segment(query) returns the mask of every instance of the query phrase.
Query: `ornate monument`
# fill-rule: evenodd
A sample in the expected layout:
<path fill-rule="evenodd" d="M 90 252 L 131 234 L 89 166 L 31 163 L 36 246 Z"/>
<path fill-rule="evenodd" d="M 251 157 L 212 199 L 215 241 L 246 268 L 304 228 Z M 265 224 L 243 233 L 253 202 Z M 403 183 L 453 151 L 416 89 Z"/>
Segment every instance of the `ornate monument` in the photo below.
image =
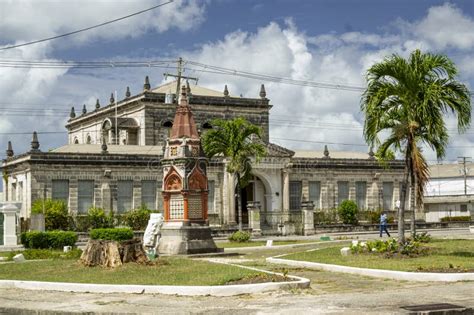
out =
<path fill-rule="evenodd" d="M 163 184 L 162 191 L 164 203 L 164 221 L 161 231 L 161 238 L 159 244 L 159 253 L 173 255 L 212 252 L 219 251 L 212 238 L 207 216 L 208 194 L 208 184 L 206 172 L 208 161 L 202 149 L 199 134 L 187 99 L 187 89 L 183 85 L 180 102 L 177 108 L 172 129 L 167 142 L 162 162 L 163 172 Z"/>

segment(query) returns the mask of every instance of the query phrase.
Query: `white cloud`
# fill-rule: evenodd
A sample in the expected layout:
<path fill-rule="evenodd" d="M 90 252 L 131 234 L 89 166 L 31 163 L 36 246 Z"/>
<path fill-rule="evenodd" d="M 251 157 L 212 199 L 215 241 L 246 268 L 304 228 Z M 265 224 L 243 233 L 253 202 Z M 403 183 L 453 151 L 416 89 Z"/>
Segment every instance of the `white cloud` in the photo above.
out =
<path fill-rule="evenodd" d="M 431 7 L 428 11 L 427 16 L 419 22 L 414 25 L 412 25 L 414 34 L 419 38 L 427 41 L 439 49 L 454 48 L 466 50 L 474 48 L 474 21 L 471 17 L 467 16 L 458 8 L 451 4 L 447 3 L 441 6 Z"/>

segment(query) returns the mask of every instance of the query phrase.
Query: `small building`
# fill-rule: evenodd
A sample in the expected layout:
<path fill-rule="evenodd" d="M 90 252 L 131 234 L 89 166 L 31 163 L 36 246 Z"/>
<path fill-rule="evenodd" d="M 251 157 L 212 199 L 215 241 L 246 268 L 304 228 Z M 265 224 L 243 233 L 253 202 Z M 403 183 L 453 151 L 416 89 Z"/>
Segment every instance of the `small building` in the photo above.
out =
<path fill-rule="evenodd" d="M 430 165 L 430 179 L 425 189 L 424 206 L 425 217 L 427 222 L 438 222 L 445 217 L 474 216 L 474 176 L 470 175 L 474 169 L 474 163 L 465 164 L 452 164 L 438 164 Z"/>
<path fill-rule="evenodd" d="M 16 156 L 10 146 L 2 166 L 5 201 L 22 201 L 21 217 L 29 218 L 32 201 L 42 198 L 64 199 L 67 203 L 72 214 L 85 214 L 92 205 L 118 214 L 145 205 L 151 209 L 163 210 L 161 161 L 165 144 L 172 126 L 176 105 L 176 82 L 168 83 L 151 90 L 147 78 L 142 92 L 132 96 L 128 89 L 124 98 L 116 101 L 112 95 L 108 104 L 102 108 L 98 100 L 92 110 L 88 111 L 85 104 L 80 115 L 73 107 L 67 125 L 69 144 L 46 152 L 41 151 L 38 136 L 34 134 L 30 151 Z M 284 234 L 302 233 L 302 201 L 313 201 L 315 212 L 323 212 L 335 208 L 345 199 L 355 200 L 361 210 L 372 209 L 394 211 L 403 174 L 403 161 L 391 161 L 385 168 L 375 160 L 373 152 L 368 153 L 331 151 L 326 147 L 324 151 L 294 151 L 270 142 L 269 123 L 271 105 L 262 84 L 257 98 L 232 97 L 226 86 L 221 92 L 198 86 L 187 86 L 187 94 L 199 132 L 203 133 L 212 126 L 212 120 L 216 118 L 225 119 L 243 117 L 263 129 L 262 140 L 267 149 L 267 156 L 253 166 L 253 178 L 242 194 L 243 213 L 242 224 L 247 225 L 249 221 L 247 204 L 259 205 L 262 233 L 281 233 L 284 225 Z M 211 225 L 217 227 L 235 227 L 238 222 L 235 195 L 236 180 L 225 171 L 226 160 L 221 158 L 211 159 L 207 170 L 208 182 L 208 218 Z"/>

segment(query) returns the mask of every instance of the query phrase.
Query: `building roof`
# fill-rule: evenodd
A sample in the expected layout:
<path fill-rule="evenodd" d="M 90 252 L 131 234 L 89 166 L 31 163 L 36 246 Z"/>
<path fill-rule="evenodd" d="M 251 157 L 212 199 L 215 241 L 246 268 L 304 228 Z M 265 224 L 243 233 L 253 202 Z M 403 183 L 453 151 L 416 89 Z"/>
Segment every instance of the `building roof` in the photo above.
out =
<path fill-rule="evenodd" d="M 368 153 L 351 151 L 331 151 L 329 152 L 329 156 L 330 158 L 341 159 L 368 159 L 369 157 Z M 296 150 L 294 156 L 292 157 L 297 158 L 324 158 L 324 152 L 322 151 L 304 151 Z"/>
<path fill-rule="evenodd" d="M 108 145 L 107 150 L 109 154 L 141 155 L 150 155 L 152 156 L 163 155 L 163 151 L 162 146 L 153 146 L 131 145 Z M 60 153 L 82 153 L 99 154 L 103 151 L 100 144 L 70 144 L 52 150 L 49 152 Z"/>
<path fill-rule="evenodd" d="M 193 95 L 208 96 L 223 97 L 224 95 L 223 91 L 217 91 L 200 86 L 196 85 L 190 85 L 191 93 Z M 176 91 L 177 81 L 171 81 L 173 82 L 166 83 L 151 90 L 151 92 L 158 93 L 172 94 L 176 94 Z"/>
<path fill-rule="evenodd" d="M 443 178 L 464 177 L 461 171 L 463 168 L 463 164 L 453 163 L 451 164 L 437 164 L 429 165 L 430 175 L 431 179 L 439 178 Z M 466 167 L 468 171 L 468 176 L 474 176 L 474 163 L 466 163 Z"/>

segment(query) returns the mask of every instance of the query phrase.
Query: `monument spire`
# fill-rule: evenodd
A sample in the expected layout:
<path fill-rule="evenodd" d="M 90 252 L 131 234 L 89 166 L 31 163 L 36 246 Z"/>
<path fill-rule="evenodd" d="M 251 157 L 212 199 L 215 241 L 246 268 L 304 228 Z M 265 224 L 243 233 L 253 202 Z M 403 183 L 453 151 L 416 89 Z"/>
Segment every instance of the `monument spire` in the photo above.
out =
<path fill-rule="evenodd" d="M 181 91 L 181 97 L 180 102 L 175 114 L 174 121 L 171 131 L 170 136 L 170 140 L 182 138 L 195 139 L 199 139 L 199 134 L 188 102 L 187 89 L 185 85 L 183 85 Z"/>

